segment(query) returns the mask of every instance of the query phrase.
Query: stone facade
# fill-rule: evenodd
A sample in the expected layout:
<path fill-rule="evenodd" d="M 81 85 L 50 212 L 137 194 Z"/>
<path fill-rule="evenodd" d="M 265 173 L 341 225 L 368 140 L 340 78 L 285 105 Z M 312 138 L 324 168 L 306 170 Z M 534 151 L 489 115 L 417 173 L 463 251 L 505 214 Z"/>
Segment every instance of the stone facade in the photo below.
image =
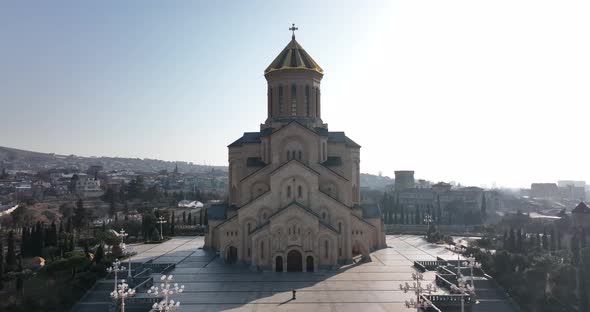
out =
<path fill-rule="evenodd" d="M 321 119 L 320 83 L 324 72 L 303 49 L 294 38 L 265 71 L 265 77 L 268 83 L 268 115 L 259 132 L 244 133 L 242 137 L 229 145 L 229 199 L 227 203 L 215 205 L 209 208 L 209 227 L 205 240 L 205 246 L 217 250 L 228 263 L 242 262 L 263 270 L 286 271 L 313 271 L 352 261 L 355 255 L 368 256 L 369 252 L 385 246 L 385 237 L 379 207 L 360 205 L 359 176 L 360 146 L 350 139 L 342 132 L 330 132 Z"/>

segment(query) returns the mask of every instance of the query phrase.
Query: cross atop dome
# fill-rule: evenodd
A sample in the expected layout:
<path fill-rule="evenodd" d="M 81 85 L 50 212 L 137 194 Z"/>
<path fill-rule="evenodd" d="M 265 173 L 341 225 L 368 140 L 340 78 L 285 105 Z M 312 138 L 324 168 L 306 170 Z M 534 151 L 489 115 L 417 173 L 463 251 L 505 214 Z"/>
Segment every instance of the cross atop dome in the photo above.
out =
<path fill-rule="evenodd" d="M 292 39 L 295 39 L 295 31 L 299 29 L 298 28 L 297 26 L 296 28 L 294 23 L 292 23 L 292 27 L 289 28 L 290 31 L 292 31 Z"/>

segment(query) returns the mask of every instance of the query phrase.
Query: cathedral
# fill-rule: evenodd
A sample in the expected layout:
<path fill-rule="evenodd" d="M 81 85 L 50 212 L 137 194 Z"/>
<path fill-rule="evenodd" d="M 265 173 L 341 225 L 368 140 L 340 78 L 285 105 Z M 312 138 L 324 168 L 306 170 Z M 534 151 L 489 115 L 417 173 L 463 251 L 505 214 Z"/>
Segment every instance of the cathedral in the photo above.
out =
<path fill-rule="evenodd" d="M 226 203 L 215 204 L 208 208 L 208 230 L 205 237 L 205 248 L 215 249 L 227 263 L 245 263 L 256 269 L 275 272 L 298 271 L 308 272 L 333 268 L 360 258 L 368 259 L 371 251 L 385 246 L 385 235 L 379 206 L 361 204 L 359 185 L 360 146 L 342 132 L 329 131 L 322 119 L 321 82 L 324 72 L 295 39 L 294 25 L 292 39 L 264 71 L 267 84 L 267 117 L 258 132 L 247 132 L 228 146 L 229 170 L 229 197 Z"/>

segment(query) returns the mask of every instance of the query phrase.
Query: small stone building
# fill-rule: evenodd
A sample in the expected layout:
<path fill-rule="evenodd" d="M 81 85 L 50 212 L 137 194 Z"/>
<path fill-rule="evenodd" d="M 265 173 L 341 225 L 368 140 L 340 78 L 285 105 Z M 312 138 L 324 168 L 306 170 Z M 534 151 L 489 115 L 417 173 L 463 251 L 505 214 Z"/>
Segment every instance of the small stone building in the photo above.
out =
<path fill-rule="evenodd" d="M 590 209 L 584 202 L 580 202 L 572 211 L 572 223 L 574 227 L 589 227 L 590 229 Z"/>
<path fill-rule="evenodd" d="M 324 73 L 322 69 L 298 43 L 293 35 L 292 39 L 264 72 L 268 84 L 267 119 L 258 132 L 247 132 L 229 146 L 229 202 L 212 205 L 208 210 L 209 227 L 205 239 L 205 247 L 217 250 L 227 263 L 242 262 L 263 270 L 284 271 L 313 271 L 352 261 L 357 254 L 367 257 L 371 251 L 385 246 L 385 236 L 379 207 L 374 205 L 360 206 L 359 176 L 360 146 L 342 132 L 331 132 L 321 118 L 321 102 L 320 83 Z"/>

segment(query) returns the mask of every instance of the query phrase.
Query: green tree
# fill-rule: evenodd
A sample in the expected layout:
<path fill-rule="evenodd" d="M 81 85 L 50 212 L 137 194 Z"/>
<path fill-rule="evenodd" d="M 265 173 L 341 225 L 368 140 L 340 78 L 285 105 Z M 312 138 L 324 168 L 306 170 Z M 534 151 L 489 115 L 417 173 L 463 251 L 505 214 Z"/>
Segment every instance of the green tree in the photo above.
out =
<path fill-rule="evenodd" d="M 556 247 L 556 239 L 555 230 L 552 226 L 551 230 L 550 239 L 550 249 L 551 251 L 555 251 Z"/>
<path fill-rule="evenodd" d="M 16 262 L 17 258 L 16 260 L 15 244 L 14 231 L 11 230 L 8 234 L 7 241 L 7 251 L 6 260 L 7 268 L 10 270 L 15 268 Z"/>
<path fill-rule="evenodd" d="M 74 228 L 78 229 L 78 230 L 82 228 L 88 221 L 88 215 L 83 203 L 82 199 L 79 199 L 76 204 L 76 208 L 74 212 L 74 217 L 73 215 L 72 221 Z"/>
<path fill-rule="evenodd" d="M 543 230 L 542 243 L 542 248 L 545 250 L 549 250 L 549 243 L 547 235 L 547 233 L 546 229 Z"/>
<path fill-rule="evenodd" d="M 4 274 L 4 257 L 3 253 L 4 251 L 1 236 L 0 238 L 0 290 L 2 290 L 4 286 L 3 284 Z"/>

